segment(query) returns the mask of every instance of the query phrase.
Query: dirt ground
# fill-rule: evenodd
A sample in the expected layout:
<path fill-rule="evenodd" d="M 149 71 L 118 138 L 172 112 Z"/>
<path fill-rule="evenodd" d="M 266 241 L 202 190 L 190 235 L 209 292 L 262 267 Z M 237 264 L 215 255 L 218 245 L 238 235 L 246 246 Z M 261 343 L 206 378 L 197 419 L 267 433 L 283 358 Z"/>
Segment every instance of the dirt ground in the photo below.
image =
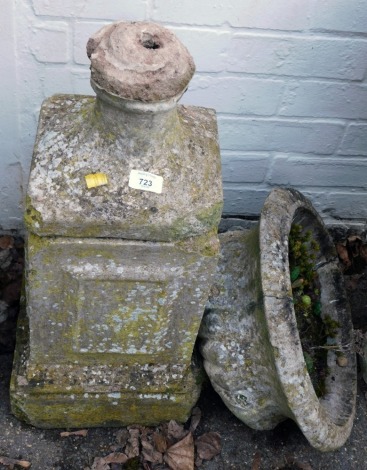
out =
<path fill-rule="evenodd" d="M 322 453 L 312 448 L 294 423 L 289 420 L 282 423 L 271 431 L 254 431 L 242 423 L 229 412 L 209 384 L 204 387 L 198 405 L 201 411 L 201 419 L 194 433 L 194 438 L 205 433 L 219 433 L 221 441 L 221 452 L 209 461 L 204 460 L 198 469 L 207 470 L 274 470 L 278 469 L 323 470 L 351 470 L 367 468 L 367 405 L 366 400 L 367 386 L 362 380 L 359 374 L 356 416 L 351 436 L 342 448 L 334 452 Z M 2 294 L 0 301 L 7 302 L 9 318 L 8 325 L 2 327 L 3 344 L 0 342 L 0 463 L 2 457 L 30 462 L 33 470 L 83 470 L 87 468 L 122 470 L 128 468 L 145 469 L 135 463 L 129 466 L 115 463 L 109 466 L 93 467 L 97 457 L 102 457 L 119 450 L 121 428 L 103 428 L 89 429 L 86 436 L 60 437 L 60 430 L 40 430 L 19 421 L 10 414 L 9 393 L 9 383 L 12 365 L 12 340 L 3 341 L 8 331 L 9 339 L 14 325 L 14 317 L 19 300 L 19 289 L 22 262 L 22 244 L 20 239 L 16 239 L 12 246 L 4 249 L 0 237 L 0 290 Z M 367 269 L 364 263 L 357 265 L 355 270 L 348 268 L 344 274 L 355 327 L 366 329 L 367 297 Z M 1 266 L 2 256 L 5 249 L 11 250 L 12 258 Z M 0 464 L 0 469 L 11 469 L 10 461 L 3 460 L 4 464 Z M 15 464 L 15 469 L 23 468 Z"/>
<path fill-rule="evenodd" d="M 321 470 L 358 470 L 367 468 L 367 406 L 365 394 L 367 390 L 367 386 L 360 381 L 357 402 L 357 411 L 354 426 L 350 438 L 342 448 L 334 452 L 322 453 L 312 448 L 294 423 L 290 420 L 278 425 L 273 431 L 254 431 L 235 418 L 227 409 L 209 385 L 203 390 L 198 405 L 202 413 L 202 420 L 194 433 L 198 436 L 207 432 L 216 432 L 220 434 L 222 447 L 221 453 L 209 461 L 204 461 L 200 468 L 204 470 L 274 470 L 278 469 Z M 11 370 L 12 354 L 5 354 L 1 356 L 0 375 L 0 455 L 31 462 L 34 470 L 82 470 L 93 465 L 94 458 L 108 455 L 117 448 L 119 428 L 102 428 L 90 429 L 86 437 L 73 436 L 60 438 L 60 430 L 40 430 L 19 421 L 10 414 L 8 387 Z M 10 468 L 0 465 L 1 470 Z M 116 470 L 125 468 L 115 466 Z"/>

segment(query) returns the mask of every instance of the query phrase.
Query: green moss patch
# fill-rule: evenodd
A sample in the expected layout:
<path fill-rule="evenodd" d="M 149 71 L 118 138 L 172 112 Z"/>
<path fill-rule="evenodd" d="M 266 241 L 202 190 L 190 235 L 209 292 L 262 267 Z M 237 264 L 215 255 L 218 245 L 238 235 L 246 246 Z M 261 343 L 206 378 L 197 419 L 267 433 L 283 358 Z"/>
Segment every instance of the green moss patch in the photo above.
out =
<path fill-rule="evenodd" d="M 289 239 L 289 262 L 294 308 L 306 366 L 314 388 L 318 398 L 326 394 L 325 380 L 328 373 L 327 360 L 328 349 L 335 343 L 335 339 L 340 324 L 329 316 L 322 314 L 321 293 L 321 286 L 315 266 L 316 254 L 320 249 L 319 244 L 312 237 L 312 231 L 304 232 L 301 225 L 293 223 L 291 228 Z"/>

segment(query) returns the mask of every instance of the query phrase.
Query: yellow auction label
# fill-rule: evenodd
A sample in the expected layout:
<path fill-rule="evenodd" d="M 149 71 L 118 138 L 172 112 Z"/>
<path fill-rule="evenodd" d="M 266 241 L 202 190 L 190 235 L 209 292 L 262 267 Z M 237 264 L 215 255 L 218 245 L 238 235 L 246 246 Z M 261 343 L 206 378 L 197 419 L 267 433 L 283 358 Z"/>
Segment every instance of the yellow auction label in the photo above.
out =
<path fill-rule="evenodd" d="M 93 173 L 91 174 L 85 175 L 86 185 L 87 183 L 87 188 L 89 189 L 97 187 L 108 184 L 108 179 L 106 174 L 102 173 Z"/>

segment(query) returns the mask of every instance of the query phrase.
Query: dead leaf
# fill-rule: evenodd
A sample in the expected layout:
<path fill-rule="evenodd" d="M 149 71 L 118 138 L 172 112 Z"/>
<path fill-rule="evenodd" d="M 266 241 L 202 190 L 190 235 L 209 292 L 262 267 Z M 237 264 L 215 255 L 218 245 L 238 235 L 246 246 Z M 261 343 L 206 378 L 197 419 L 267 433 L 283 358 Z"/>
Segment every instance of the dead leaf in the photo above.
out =
<path fill-rule="evenodd" d="M 21 292 L 21 283 L 17 280 L 5 286 L 2 290 L 2 300 L 6 302 L 8 305 L 12 306 L 16 305 L 19 301 L 20 296 Z"/>
<path fill-rule="evenodd" d="M 162 434 L 158 432 L 155 432 L 153 435 L 153 442 L 155 447 L 158 452 L 164 453 L 167 449 L 167 442 L 166 437 Z"/>
<path fill-rule="evenodd" d="M 197 427 L 200 422 L 201 418 L 201 412 L 200 408 L 196 407 L 192 410 L 192 412 L 190 426 L 190 432 L 192 432 L 193 434 Z"/>
<path fill-rule="evenodd" d="M 139 440 L 140 432 L 138 428 L 129 428 L 129 438 L 125 449 L 125 453 L 129 459 L 139 456 L 140 452 L 139 445 Z"/>
<path fill-rule="evenodd" d="M 120 452 L 114 452 L 104 457 L 105 462 L 109 464 L 111 463 L 120 464 L 120 463 L 123 464 L 127 462 L 128 458 L 124 453 Z"/>
<path fill-rule="evenodd" d="M 142 447 L 142 453 L 144 460 L 145 460 L 154 464 L 158 464 L 163 463 L 163 457 L 162 453 L 154 449 L 154 447 L 148 441 L 144 440 L 141 441 Z"/>
<path fill-rule="evenodd" d="M 96 457 L 93 462 L 93 464 L 91 468 L 91 470 L 110 470 L 110 466 L 107 463 L 103 457 Z"/>
<path fill-rule="evenodd" d="M 344 276 L 344 280 L 346 289 L 350 291 L 355 291 L 359 286 L 362 275 L 351 275 L 347 276 Z"/>
<path fill-rule="evenodd" d="M 126 430 L 128 429 L 120 429 L 116 434 L 116 440 L 121 447 L 125 447 L 127 443 L 129 436 L 130 436 L 128 431 Z"/>
<path fill-rule="evenodd" d="M 144 439 L 147 440 L 148 438 L 153 432 L 152 428 L 148 427 L 140 427 L 140 439 Z"/>
<path fill-rule="evenodd" d="M 351 266 L 352 264 L 349 258 L 348 250 L 343 244 L 339 243 L 335 245 L 337 246 L 336 247 L 337 253 L 339 257 L 340 260 L 344 266 L 344 270 L 345 270 Z"/>
<path fill-rule="evenodd" d="M 198 455 L 202 459 L 206 460 L 210 460 L 221 452 L 221 438 L 218 432 L 209 432 L 202 435 L 196 439 L 195 443 Z"/>
<path fill-rule="evenodd" d="M 10 470 L 14 469 L 14 466 L 17 465 L 23 468 L 25 468 L 27 469 L 31 467 L 31 463 L 27 461 L 23 460 L 19 460 L 10 458 L 4 456 L 0 456 L 0 463 L 5 466 L 8 466 Z"/>
<path fill-rule="evenodd" d="M 347 246 L 353 257 L 357 257 L 359 254 L 360 248 L 362 244 L 362 239 L 358 236 L 354 235 L 352 235 L 347 238 Z"/>
<path fill-rule="evenodd" d="M 173 420 L 172 420 L 168 423 L 168 427 L 167 434 L 168 438 L 173 438 L 177 440 L 181 439 L 185 436 L 187 435 L 188 431 L 185 430 L 183 425 L 180 424 Z"/>
<path fill-rule="evenodd" d="M 0 248 L 2 249 L 6 249 L 13 248 L 14 244 L 14 238 L 8 235 L 6 235 L 1 237 L 0 238 Z"/>
<path fill-rule="evenodd" d="M 252 464 L 251 470 L 260 470 L 261 460 L 261 456 L 260 452 L 256 452 L 254 456 L 254 458 Z"/>
<path fill-rule="evenodd" d="M 193 437 L 190 431 L 183 439 L 170 447 L 166 452 L 164 456 L 164 460 L 170 468 L 172 470 L 194 470 L 194 446 Z"/>
<path fill-rule="evenodd" d="M 60 433 L 60 437 L 78 436 L 86 437 L 88 433 L 88 431 L 87 429 L 83 429 L 83 430 L 72 431 L 68 432 L 62 432 Z"/>
<path fill-rule="evenodd" d="M 363 260 L 367 263 L 367 244 L 365 244 L 360 247 L 360 255 Z"/>

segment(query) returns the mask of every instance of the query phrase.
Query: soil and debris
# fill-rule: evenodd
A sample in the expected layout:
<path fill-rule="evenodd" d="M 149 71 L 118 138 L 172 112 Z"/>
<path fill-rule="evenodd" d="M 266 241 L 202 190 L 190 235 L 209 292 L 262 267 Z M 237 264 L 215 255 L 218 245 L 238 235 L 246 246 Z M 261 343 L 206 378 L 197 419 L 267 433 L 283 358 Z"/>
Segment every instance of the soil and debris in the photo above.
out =
<path fill-rule="evenodd" d="M 110 428 L 50 430 L 37 429 L 19 421 L 10 413 L 9 388 L 16 321 L 18 311 L 24 261 L 22 239 L 14 234 L 0 237 L 0 470 L 29 468 L 37 470 L 187 470 L 348 470 L 366 468 L 367 454 L 367 385 L 359 378 L 356 416 L 351 436 L 345 445 L 335 452 L 323 453 L 312 448 L 294 423 L 289 419 L 270 431 L 255 431 L 246 426 L 229 412 L 207 381 L 204 386 L 200 399 L 188 422 L 182 425 L 173 421 L 155 427 L 131 426 L 124 428 Z M 345 239 L 336 239 L 338 251 L 345 277 L 358 342 L 362 345 L 367 329 L 367 244 L 364 236 L 349 233 Z"/>
<path fill-rule="evenodd" d="M 17 317 L 19 309 L 19 304 L 23 270 L 24 262 L 24 243 L 21 237 L 15 236 L 5 235 L 0 237 L 0 354 L 4 352 L 13 352 L 15 344 L 15 333 Z"/>

